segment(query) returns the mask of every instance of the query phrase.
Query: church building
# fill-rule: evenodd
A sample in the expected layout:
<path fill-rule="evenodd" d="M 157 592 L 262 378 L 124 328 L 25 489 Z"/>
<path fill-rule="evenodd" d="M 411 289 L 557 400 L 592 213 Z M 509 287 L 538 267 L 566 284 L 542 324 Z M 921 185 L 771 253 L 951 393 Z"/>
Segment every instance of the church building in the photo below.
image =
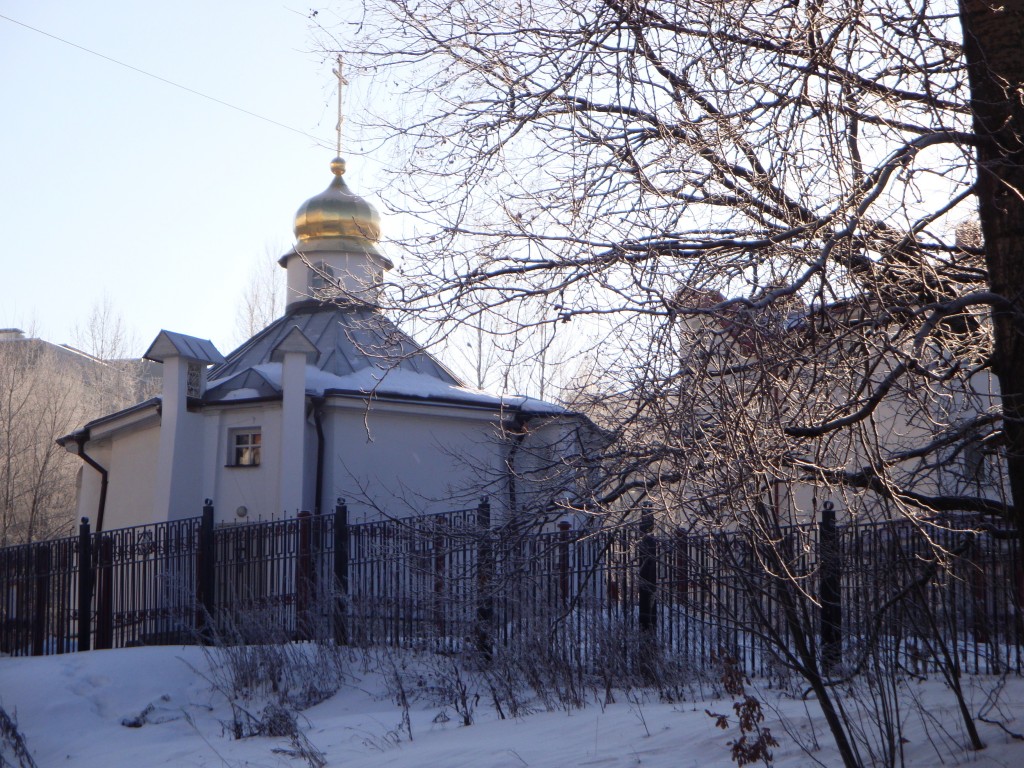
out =
<path fill-rule="evenodd" d="M 393 264 L 379 249 L 380 223 L 375 207 L 350 191 L 344 180 L 345 161 L 337 157 L 331 164 L 333 179 L 326 190 L 303 203 L 295 216 L 295 246 L 279 260 L 288 275 L 286 314 L 225 357 L 207 340 L 162 330 L 143 356 L 162 367 L 162 395 L 95 420 L 57 442 L 83 460 L 77 512 L 102 530 L 197 516 L 208 499 L 213 501 L 218 525 L 331 510 L 337 498 L 345 498 L 353 522 L 468 508 L 487 495 L 497 516 L 527 513 L 552 496 L 572 500 L 584 479 L 575 468 L 595 427 L 584 417 L 553 404 L 521 396 L 500 396 L 470 388 L 402 331 L 376 306 L 384 274 Z"/>

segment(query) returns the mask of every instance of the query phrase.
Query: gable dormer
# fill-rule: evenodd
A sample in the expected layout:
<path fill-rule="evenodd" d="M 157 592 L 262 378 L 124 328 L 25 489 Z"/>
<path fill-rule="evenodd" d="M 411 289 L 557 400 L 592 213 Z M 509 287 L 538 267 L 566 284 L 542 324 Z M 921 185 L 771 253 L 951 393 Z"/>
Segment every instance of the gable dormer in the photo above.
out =
<path fill-rule="evenodd" d="M 205 392 L 207 381 L 207 370 L 210 365 L 224 363 L 225 359 L 211 341 L 165 330 L 161 330 L 142 358 L 163 364 L 163 390 L 165 406 L 169 399 L 185 401 L 189 398 L 201 398 Z"/>

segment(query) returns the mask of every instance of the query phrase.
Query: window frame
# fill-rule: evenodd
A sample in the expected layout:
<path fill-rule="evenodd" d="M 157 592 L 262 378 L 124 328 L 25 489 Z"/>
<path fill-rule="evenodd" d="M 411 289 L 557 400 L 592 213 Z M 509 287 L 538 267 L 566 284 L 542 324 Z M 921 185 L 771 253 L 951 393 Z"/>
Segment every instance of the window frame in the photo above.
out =
<path fill-rule="evenodd" d="M 244 468 L 256 468 L 262 465 L 262 431 L 260 425 L 228 429 L 228 446 L 227 467 Z"/>
<path fill-rule="evenodd" d="M 315 297 L 319 291 L 321 294 L 336 288 L 336 277 L 334 267 L 323 259 L 310 266 L 309 290 Z"/>

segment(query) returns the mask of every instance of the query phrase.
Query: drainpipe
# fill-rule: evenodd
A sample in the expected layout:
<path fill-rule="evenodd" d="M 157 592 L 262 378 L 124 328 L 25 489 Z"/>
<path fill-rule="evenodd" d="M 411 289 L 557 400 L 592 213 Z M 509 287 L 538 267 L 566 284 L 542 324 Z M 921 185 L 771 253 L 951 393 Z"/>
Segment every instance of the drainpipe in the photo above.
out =
<path fill-rule="evenodd" d="M 101 486 L 97 514 L 97 518 L 95 528 L 95 532 L 101 532 L 103 525 L 108 483 L 108 471 L 85 452 L 85 443 L 88 439 L 85 434 L 78 434 L 74 436 L 77 447 L 77 455 L 81 458 L 101 475 Z"/>
<path fill-rule="evenodd" d="M 313 397 L 313 415 L 317 438 L 316 476 L 314 498 L 314 514 L 320 514 L 322 510 L 323 480 L 324 470 L 325 439 L 323 425 L 323 410 L 326 398 L 318 397 Z"/>

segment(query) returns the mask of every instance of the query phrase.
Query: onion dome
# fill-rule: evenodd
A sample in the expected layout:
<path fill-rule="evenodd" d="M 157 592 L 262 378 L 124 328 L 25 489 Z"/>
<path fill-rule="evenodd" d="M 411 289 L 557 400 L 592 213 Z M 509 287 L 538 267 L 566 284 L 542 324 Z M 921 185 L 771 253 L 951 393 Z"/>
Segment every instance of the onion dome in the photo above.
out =
<path fill-rule="evenodd" d="M 334 179 L 325 191 L 311 198 L 301 205 L 296 214 L 294 232 L 300 245 L 316 239 L 346 237 L 376 243 L 380 236 L 380 220 L 376 209 L 361 197 L 351 192 L 342 178 L 346 167 L 344 159 L 337 157 L 330 163 Z"/>

